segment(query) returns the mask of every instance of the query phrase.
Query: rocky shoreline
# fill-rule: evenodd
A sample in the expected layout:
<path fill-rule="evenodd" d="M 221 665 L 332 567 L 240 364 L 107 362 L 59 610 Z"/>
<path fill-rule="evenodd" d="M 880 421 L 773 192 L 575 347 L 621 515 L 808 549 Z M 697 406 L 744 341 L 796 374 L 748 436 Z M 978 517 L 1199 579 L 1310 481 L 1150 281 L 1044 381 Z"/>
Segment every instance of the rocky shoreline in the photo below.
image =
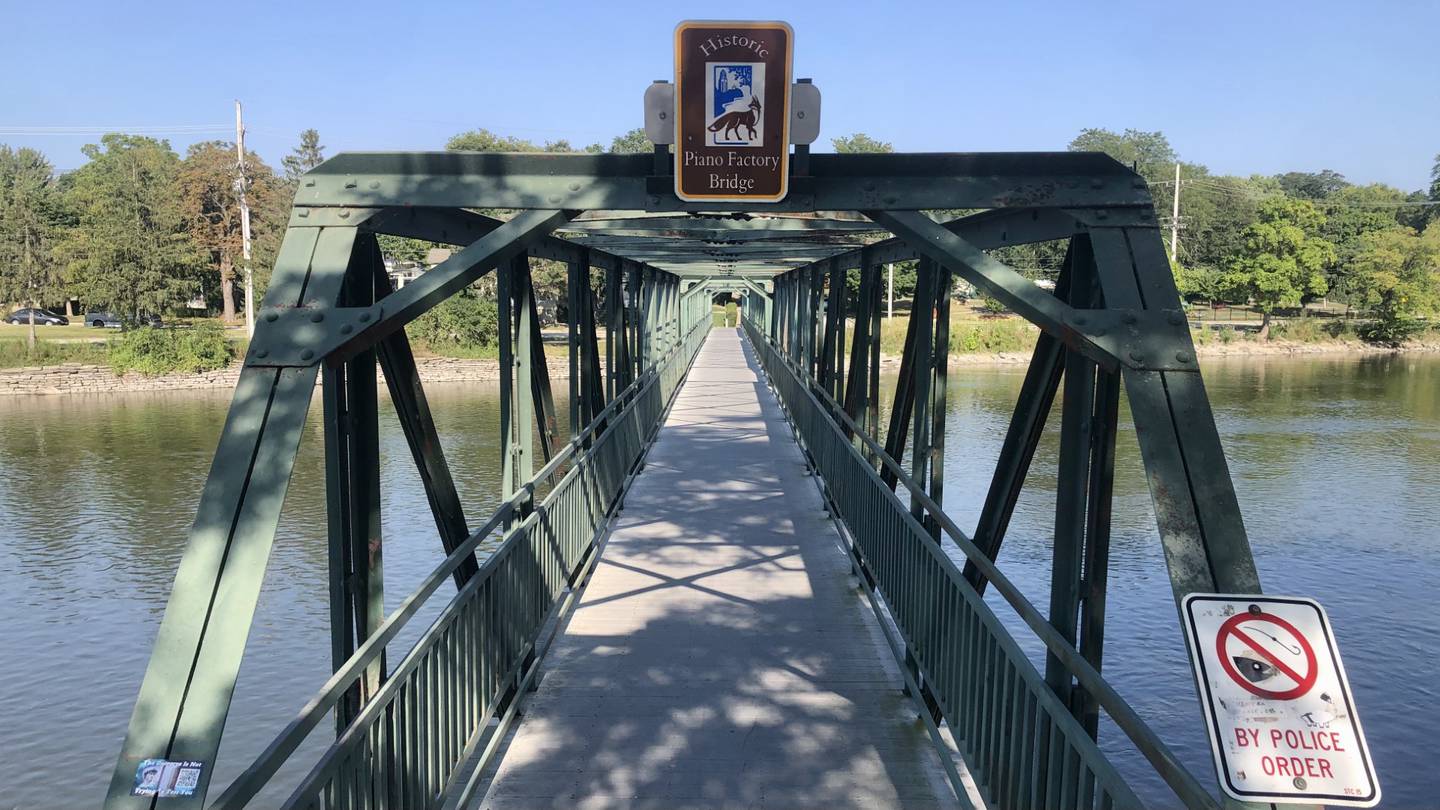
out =
<path fill-rule="evenodd" d="M 108 366 L 67 363 L 52 366 L 0 369 L 0 396 L 100 394 L 115 393 L 233 388 L 239 375 L 240 364 L 209 372 L 145 376 L 134 372 L 119 377 Z M 1440 352 L 1440 343 L 1430 342 L 1413 343 L 1399 348 L 1380 347 L 1356 341 L 1331 341 L 1312 343 L 1275 340 L 1266 342 L 1240 341 L 1199 345 L 1195 349 L 1200 358 L 1227 358 L 1259 356 L 1374 355 L 1405 353 Z M 499 366 L 497 360 L 430 357 L 416 360 L 420 375 L 423 382 L 499 382 Z M 954 353 L 950 358 L 950 366 L 1022 365 L 1030 362 L 1031 352 Z M 550 365 L 551 379 L 567 380 L 568 370 L 562 362 Z M 883 366 L 898 365 L 899 357 L 886 355 L 881 358 Z"/>
<path fill-rule="evenodd" d="M 0 396 L 97 394 L 227 388 L 235 387 L 241 367 L 237 362 L 226 368 L 208 372 L 145 376 L 134 372 L 119 376 L 109 366 L 68 363 L 52 366 L 0 369 Z M 417 367 L 423 382 L 499 382 L 499 364 L 495 359 L 417 358 Z M 552 378 L 568 379 L 568 369 L 552 363 L 550 370 Z"/>

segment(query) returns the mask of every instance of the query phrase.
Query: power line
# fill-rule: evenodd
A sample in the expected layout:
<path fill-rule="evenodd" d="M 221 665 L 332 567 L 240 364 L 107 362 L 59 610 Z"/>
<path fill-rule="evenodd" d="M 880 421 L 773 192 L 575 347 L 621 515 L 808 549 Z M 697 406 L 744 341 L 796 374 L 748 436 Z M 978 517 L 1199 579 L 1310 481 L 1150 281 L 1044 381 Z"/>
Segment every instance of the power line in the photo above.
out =
<path fill-rule="evenodd" d="M 0 124 L 0 134 L 102 134 L 114 132 L 141 134 L 187 134 L 229 132 L 229 125 L 209 125 L 205 124 L 160 126 L 142 126 L 138 127 L 86 125 L 82 126 L 25 126 Z"/>

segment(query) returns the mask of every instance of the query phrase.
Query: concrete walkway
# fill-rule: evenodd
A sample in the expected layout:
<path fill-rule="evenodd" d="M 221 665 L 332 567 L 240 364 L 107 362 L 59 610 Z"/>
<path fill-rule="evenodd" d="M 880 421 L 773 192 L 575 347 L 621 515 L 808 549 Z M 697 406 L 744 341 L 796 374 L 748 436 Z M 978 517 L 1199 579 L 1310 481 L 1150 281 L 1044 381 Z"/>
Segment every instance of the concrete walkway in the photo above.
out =
<path fill-rule="evenodd" d="M 544 663 L 544 676 L 481 804 L 494 810 L 629 808 L 938 808 L 958 805 L 911 701 L 900 693 L 901 678 L 874 618 L 852 580 L 839 536 L 826 518 L 812 478 L 804 477 L 802 458 L 750 351 L 735 329 L 716 329 L 702 349 L 616 525 L 580 604 Z"/>

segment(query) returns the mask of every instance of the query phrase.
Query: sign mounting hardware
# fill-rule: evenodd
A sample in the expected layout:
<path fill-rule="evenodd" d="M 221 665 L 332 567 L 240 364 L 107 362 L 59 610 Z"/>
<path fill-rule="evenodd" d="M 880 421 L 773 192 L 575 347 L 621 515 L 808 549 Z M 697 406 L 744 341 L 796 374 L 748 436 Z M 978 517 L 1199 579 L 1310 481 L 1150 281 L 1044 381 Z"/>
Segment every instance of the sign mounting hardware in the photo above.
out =
<path fill-rule="evenodd" d="M 680 23 L 675 30 L 675 193 L 681 200 L 705 202 L 778 202 L 788 194 L 790 103 L 793 42 L 793 29 L 784 22 L 724 21 L 688 21 Z"/>
<path fill-rule="evenodd" d="M 1304 598 L 1252 595 L 1190 594 L 1181 602 L 1185 633 L 1222 790 L 1230 796 L 1245 802 L 1295 803 L 1371 807 L 1380 801 L 1379 785 L 1327 615 L 1316 601 Z"/>

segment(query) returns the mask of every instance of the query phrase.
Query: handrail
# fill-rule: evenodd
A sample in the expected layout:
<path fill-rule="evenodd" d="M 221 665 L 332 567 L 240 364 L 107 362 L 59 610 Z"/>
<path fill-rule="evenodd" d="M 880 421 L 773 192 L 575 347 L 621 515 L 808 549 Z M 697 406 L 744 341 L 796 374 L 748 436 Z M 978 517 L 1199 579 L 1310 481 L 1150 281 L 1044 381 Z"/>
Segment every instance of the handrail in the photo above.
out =
<path fill-rule="evenodd" d="M 910 497 L 922 506 L 1026 624 L 1087 691 L 1095 696 L 1098 703 L 1129 738 L 1185 806 L 1218 809 L 1219 805 L 1167 746 L 1100 674 L 1043 616 L 1024 595 L 893 459 L 860 428 L 829 395 L 820 391 L 828 410 L 870 449 L 905 485 Z M 762 335 L 772 352 L 798 381 L 805 382 L 804 391 L 819 407 L 823 401 L 815 396 L 815 388 L 769 337 L 750 320 L 751 331 Z"/>
<path fill-rule="evenodd" d="M 611 400 L 590 422 L 493 513 L 487 521 L 449 554 L 325 683 L 292 720 L 211 805 L 213 810 L 230 810 L 247 805 L 357 681 L 442 584 L 497 530 L 532 504 L 537 484 L 555 475 L 565 462 L 584 449 L 586 459 L 607 435 L 620 427 L 617 416 L 629 410 L 651 386 L 659 383 L 670 362 L 710 323 L 700 319 L 687 334 L 666 348 L 654 364 Z M 508 546 L 545 514 L 544 501 L 505 533 L 501 541 L 416 643 L 346 732 L 336 742 L 331 751 L 343 747 L 352 732 L 363 727 L 367 713 L 384 704 L 385 690 L 401 682 L 405 669 L 441 625 L 449 610 L 503 562 Z M 555 489 L 579 473 L 577 464 L 557 484 Z"/>

